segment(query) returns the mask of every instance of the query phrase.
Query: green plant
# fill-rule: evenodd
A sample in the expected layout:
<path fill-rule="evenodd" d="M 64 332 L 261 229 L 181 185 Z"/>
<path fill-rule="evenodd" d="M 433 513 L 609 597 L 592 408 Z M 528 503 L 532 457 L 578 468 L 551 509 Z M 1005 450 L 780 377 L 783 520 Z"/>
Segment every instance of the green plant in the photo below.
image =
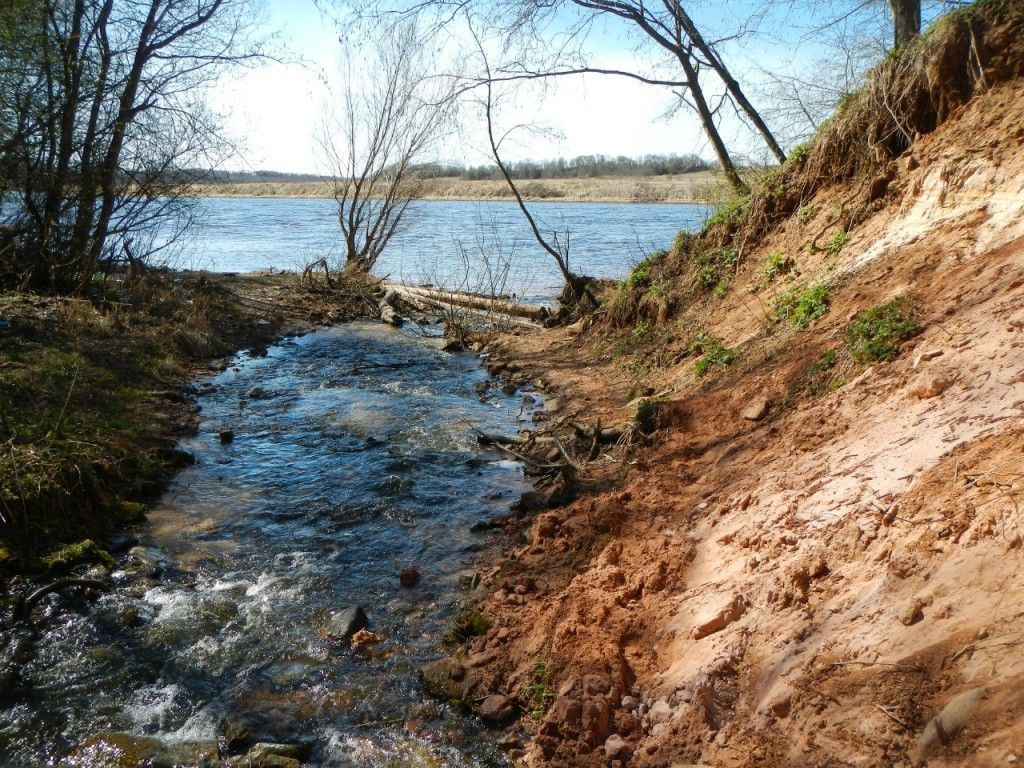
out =
<path fill-rule="evenodd" d="M 765 276 L 772 280 L 779 275 L 790 271 L 793 266 L 793 261 L 784 250 L 779 249 L 768 254 L 764 270 Z"/>
<path fill-rule="evenodd" d="M 829 254 L 834 256 L 838 254 L 849 239 L 849 233 L 844 230 L 839 230 L 830 240 L 826 248 L 826 249 Z"/>
<path fill-rule="evenodd" d="M 638 403 L 634 420 L 638 429 L 645 434 L 651 434 L 657 429 L 659 412 L 659 406 L 657 402 L 648 398 L 644 398 Z"/>
<path fill-rule="evenodd" d="M 808 204 L 801 207 L 798 212 L 798 217 L 801 223 L 805 223 L 805 224 L 814 219 L 818 212 L 818 206 L 813 204 Z"/>
<path fill-rule="evenodd" d="M 831 287 L 827 282 L 809 286 L 796 285 L 778 297 L 774 314 L 779 321 L 787 321 L 796 328 L 804 329 L 827 312 L 830 301 Z"/>
<path fill-rule="evenodd" d="M 552 680 L 545 661 L 539 658 L 534 665 L 532 681 L 524 686 L 524 698 L 530 711 L 530 716 L 537 721 L 542 718 L 555 697 L 555 693 L 551 686 Z"/>
<path fill-rule="evenodd" d="M 737 229 L 743 222 L 749 213 L 749 206 L 750 200 L 749 196 L 743 196 L 735 199 L 729 203 L 719 208 L 707 221 L 705 225 L 705 231 L 716 228 L 723 227 L 729 229 Z"/>
<path fill-rule="evenodd" d="M 845 343 L 854 359 L 863 363 L 874 363 L 893 359 L 898 356 L 901 342 L 918 332 L 920 327 L 915 318 L 915 308 L 903 298 L 898 298 L 884 304 L 876 306 L 858 314 L 845 331 Z"/>
<path fill-rule="evenodd" d="M 647 295 L 653 298 L 661 298 L 667 295 L 668 287 L 668 282 L 663 278 L 658 278 L 651 282 Z"/>
<path fill-rule="evenodd" d="M 834 349 L 828 349 L 823 351 L 817 360 L 809 366 L 806 373 L 807 389 L 816 396 L 827 390 L 836 389 L 846 382 L 844 378 L 834 376 L 834 371 L 839 361 L 838 351 Z M 836 382 L 841 382 L 837 386 Z"/>
<path fill-rule="evenodd" d="M 649 319 L 645 319 L 638 321 L 630 333 L 628 339 L 629 344 L 635 344 L 642 340 L 651 330 L 652 324 Z"/>
<path fill-rule="evenodd" d="M 640 263 L 636 265 L 626 281 L 630 287 L 641 287 L 649 284 L 651 277 L 651 268 L 653 264 L 667 255 L 667 251 L 661 250 L 652 253 Z"/>
<path fill-rule="evenodd" d="M 796 146 L 791 152 L 787 160 L 796 164 L 802 164 L 807 157 L 809 144 L 803 143 Z"/>
<path fill-rule="evenodd" d="M 725 248 L 705 252 L 696 256 L 694 262 L 697 269 L 697 283 L 703 290 L 713 293 L 716 297 L 721 298 L 727 290 L 731 277 L 730 271 L 734 271 L 739 262 L 739 253 L 735 249 Z"/>
<path fill-rule="evenodd" d="M 724 367 L 731 365 L 735 359 L 734 353 L 719 341 L 702 330 L 691 344 L 691 351 L 701 355 L 695 363 L 694 369 L 697 376 L 702 377 L 707 374 L 713 365 Z"/>

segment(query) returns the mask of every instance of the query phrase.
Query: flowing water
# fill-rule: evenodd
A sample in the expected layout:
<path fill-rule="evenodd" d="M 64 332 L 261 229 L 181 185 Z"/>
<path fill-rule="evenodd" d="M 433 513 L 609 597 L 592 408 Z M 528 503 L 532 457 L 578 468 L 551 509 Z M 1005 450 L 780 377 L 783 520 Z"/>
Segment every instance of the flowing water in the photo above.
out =
<path fill-rule="evenodd" d="M 422 201 L 411 206 L 404 226 L 386 250 L 374 272 L 408 284 L 430 283 L 447 287 L 515 294 L 533 301 L 550 300 L 561 288 L 561 276 L 550 257 L 539 248 L 515 203 L 503 201 Z M 251 271 L 271 268 L 297 270 L 321 256 L 336 258 L 340 240 L 334 200 L 316 199 L 247 199 L 207 198 L 199 201 L 201 225 L 194 239 L 180 250 L 180 265 L 217 271 Z M 699 228 L 710 212 L 708 206 L 684 204 L 550 203 L 530 204 L 546 235 L 568 236 L 570 264 L 577 273 L 606 278 L 623 279 L 633 265 L 655 250 L 668 249 L 679 230 Z"/>
<path fill-rule="evenodd" d="M 486 377 L 474 356 L 443 353 L 437 340 L 372 324 L 351 324 L 284 341 L 262 358 L 242 357 L 203 387 L 201 428 L 182 445 L 199 459 L 181 473 L 141 534 L 151 551 L 135 554 L 160 574 L 152 579 L 115 571 L 119 588 L 91 603 L 53 594 L 35 612 L 40 633 L 23 659 L 18 692 L 0 699 L 0 763 L 7 765 L 52 764 L 64 758 L 69 765 L 120 765 L 112 757 L 163 749 L 167 761 L 194 759 L 195 747 L 216 739 L 223 722 L 248 724 L 264 740 L 307 741 L 315 746 L 310 764 L 329 766 L 472 766 L 501 761 L 476 735 L 472 722 L 445 707 L 425 704 L 417 680 L 418 666 L 437 656 L 446 621 L 465 592 L 455 579 L 482 543 L 470 524 L 505 511 L 526 486 L 519 466 L 477 447 L 472 429 L 513 432 L 527 416 L 520 398 L 484 390 Z M 389 638 L 368 655 L 351 652 L 319 634 L 333 612 L 353 602 L 365 606 L 372 630 Z M 399 572 L 405 566 L 417 566 L 424 578 L 414 589 L 400 587 Z M 222 446 L 218 432 L 233 429 L 234 441 Z"/>

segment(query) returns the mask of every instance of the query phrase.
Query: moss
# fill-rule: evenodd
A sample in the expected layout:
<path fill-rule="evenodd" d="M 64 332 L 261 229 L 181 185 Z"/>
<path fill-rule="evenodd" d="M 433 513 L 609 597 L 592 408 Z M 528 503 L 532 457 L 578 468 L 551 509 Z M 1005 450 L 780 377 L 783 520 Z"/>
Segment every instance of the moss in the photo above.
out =
<path fill-rule="evenodd" d="M 86 539 L 79 542 L 66 545 L 46 557 L 42 561 L 47 570 L 53 573 L 64 573 L 78 565 L 102 565 L 112 569 L 117 565 L 111 555 L 100 547 L 91 539 Z"/>
<path fill-rule="evenodd" d="M 650 434 L 657 430 L 660 411 L 660 405 L 654 400 L 645 398 L 638 403 L 634 420 L 639 430 L 645 434 Z"/>
<path fill-rule="evenodd" d="M 844 340 L 853 358 L 861 363 L 875 363 L 894 359 L 898 356 L 901 342 L 914 335 L 921 329 L 915 318 L 916 309 L 902 297 L 889 302 L 869 309 L 857 315 L 846 329 Z"/>
<path fill-rule="evenodd" d="M 446 637 L 450 642 L 459 643 L 471 637 L 483 635 L 488 631 L 491 625 L 489 620 L 471 603 L 464 603 L 450 621 Z"/>

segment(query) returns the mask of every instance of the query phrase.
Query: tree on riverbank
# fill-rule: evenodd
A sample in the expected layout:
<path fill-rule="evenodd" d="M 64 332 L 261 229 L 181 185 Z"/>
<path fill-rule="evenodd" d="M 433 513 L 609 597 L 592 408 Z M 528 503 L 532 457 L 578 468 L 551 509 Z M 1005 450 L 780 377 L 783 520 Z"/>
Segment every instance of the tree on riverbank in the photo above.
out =
<path fill-rule="evenodd" d="M 0 124 L 0 168 L 9 197 L 0 213 L 0 284 L 63 293 L 83 292 L 99 267 L 144 260 L 174 242 L 189 221 L 190 203 L 181 193 L 192 176 L 181 169 L 212 164 L 222 146 L 215 118 L 204 104 L 205 92 L 226 66 L 260 54 L 247 33 L 254 14 L 248 0 L 17 0 L 0 14 Z"/>
<path fill-rule="evenodd" d="M 370 271 L 401 226 L 411 202 L 422 197 L 425 174 L 421 168 L 448 122 L 451 98 L 427 78 L 426 53 L 413 24 L 400 24 L 374 40 L 353 45 L 342 38 L 343 48 L 337 110 L 326 122 L 320 146 L 330 165 L 347 270 Z"/>

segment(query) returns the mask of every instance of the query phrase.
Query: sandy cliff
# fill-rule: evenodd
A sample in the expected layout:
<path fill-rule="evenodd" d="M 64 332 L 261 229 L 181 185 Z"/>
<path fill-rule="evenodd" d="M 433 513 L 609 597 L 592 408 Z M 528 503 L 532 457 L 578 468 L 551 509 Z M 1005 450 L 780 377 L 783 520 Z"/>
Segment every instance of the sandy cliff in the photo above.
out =
<path fill-rule="evenodd" d="M 719 296 L 689 299 L 674 290 L 693 275 L 674 251 L 664 269 L 668 308 L 649 312 L 645 333 L 628 335 L 602 322 L 505 340 L 495 353 L 517 361 L 527 378 L 542 374 L 551 381 L 569 417 L 609 424 L 630 417 L 630 401 L 642 385 L 662 392 L 659 431 L 624 464 L 591 462 L 576 502 L 540 513 L 528 525 L 526 541 L 509 535 L 503 569 L 489 581 L 481 610 L 492 622 L 486 635 L 471 639 L 461 663 L 468 697 L 499 693 L 523 699 L 541 683 L 552 694 L 536 720 L 523 717 L 529 737 L 521 760 L 528 765 L 893 766 L 1011 765 L 1024 760 L 1024 551 L 1024 92 L 1018 65 L 999 83 L 985 82 L 933 130 L 872 172 L 818 185 L 789 214 L 748 244 Z M 848 355 L 849 328 L 864 311 L 899 298 L 918 327 L 892 360 L 858 361 Z M 775 312 L 787 291 L 827 284 L 824 313 L 801 329 Z M 736 361 L 697 377 L 690 343 L 700 330 L 719 340 Z M 1003 39 L 1021 39 L 1019 16 L 1002 27 Z"/>

